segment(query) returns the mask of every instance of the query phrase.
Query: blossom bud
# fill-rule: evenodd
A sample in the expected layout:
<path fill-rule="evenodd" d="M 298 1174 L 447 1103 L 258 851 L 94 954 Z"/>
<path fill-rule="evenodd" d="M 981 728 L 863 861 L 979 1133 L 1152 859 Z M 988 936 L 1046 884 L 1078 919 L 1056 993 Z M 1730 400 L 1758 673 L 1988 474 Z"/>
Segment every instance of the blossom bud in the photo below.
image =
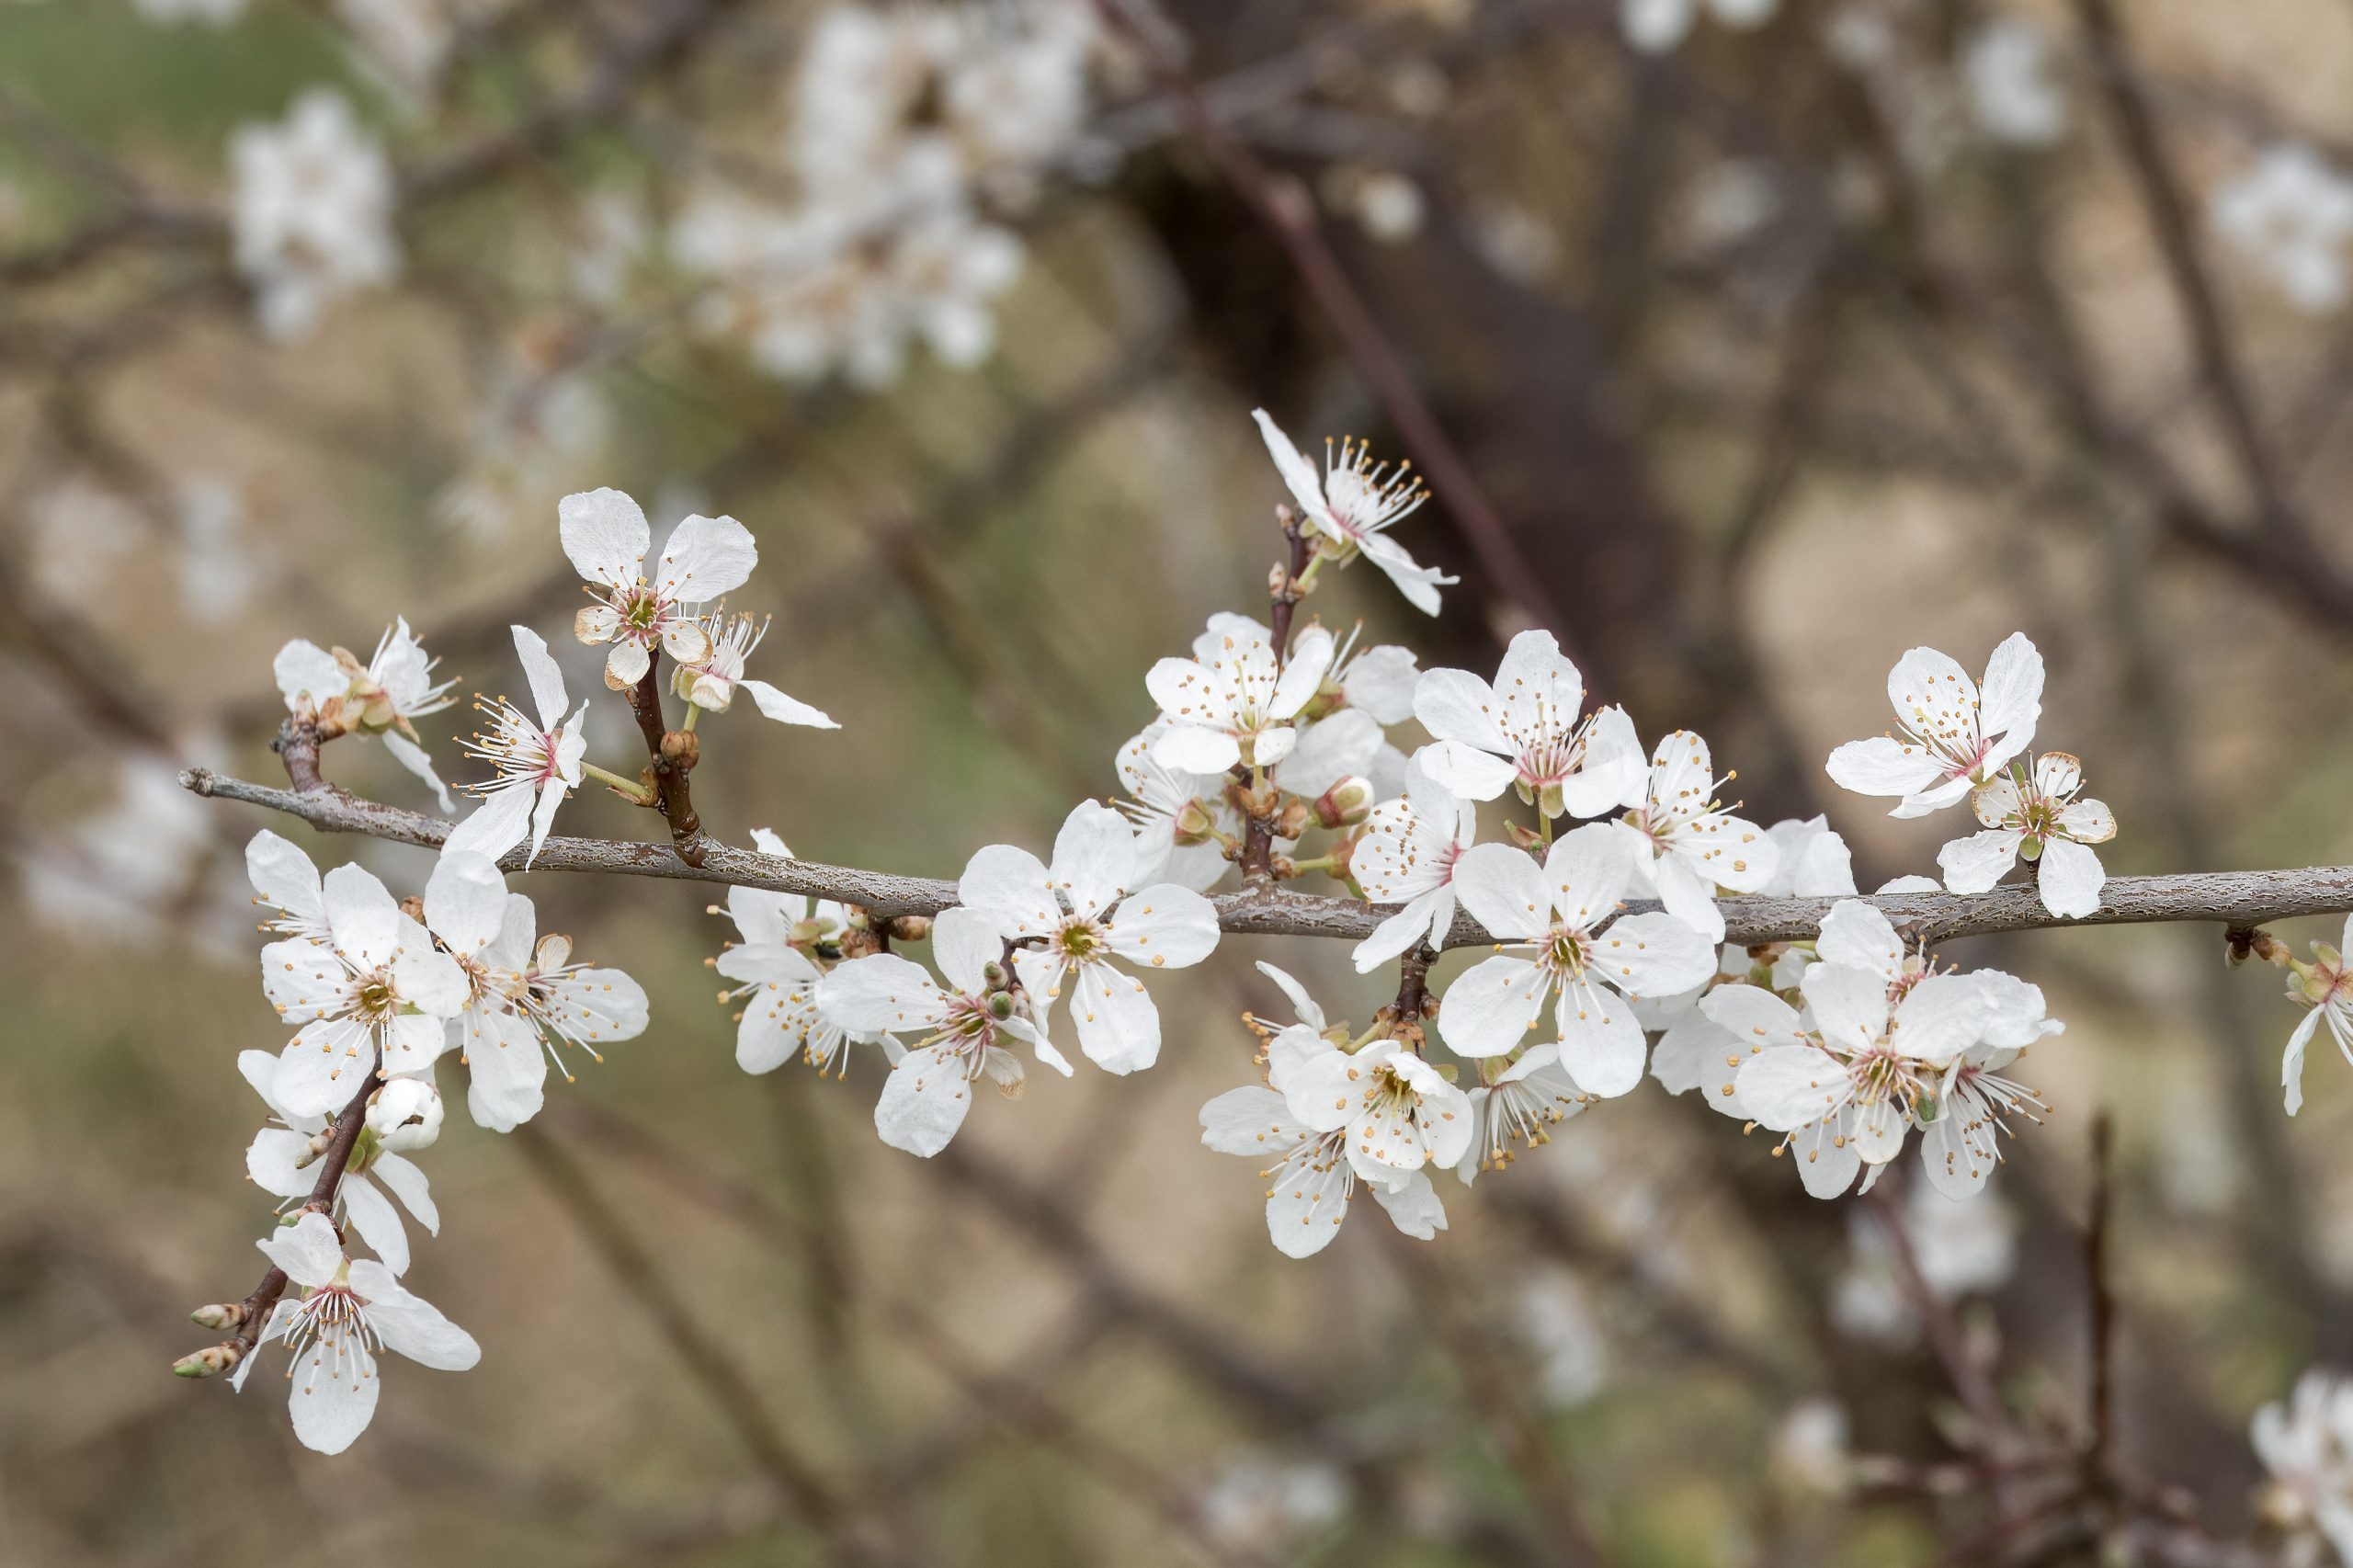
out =
<path fill-rule="evenodd" d="M 992 991 L 1003 989 L 1009 982 L 1008 971 L 1004 964 L 993 960 L 984 965 L 983 977 L 986 987 Z"/>
<path fill-rule="evenodd" d="M 225 1343 L 184 1357 L 174 1364 L 172 1370 L 182 1378 L 200 1379 L 212 1377 L 233 1369 L 244 1357 L 243 1347 L 234 1344 Z"/>
<path fill-rule="evenodd" d="M 1350 776 L 1338 781 L 1315 801 L 1314 807 L 1316 820 L 1327 830 L 1357 825 L 1367 820 L 1377 802 L 1377 792 L 1371 781 L 1360 776 Z"/>
<path fill-rule="evenodd" d="M 198 1308 L 190 1313 L 191 1321 L 199 1327 L 218 1330 L 233 1328 L 245 1320 L 246 1311 L 244 1302 L 210 1304 Z"/>
<path fill-rule="evenodd" d="M 1273 824 L 1274 837 L 1296 841 L 1314 821 L 1315 808 L 1306 801 L 1292 797 L 1283 807 Z"/>
<path fill-rule="evenodd" d="M 1190 846 L 1211 840 L 1215 835 L 1216 825 L 1215 819 L 1209 808 L 1198 799 L 1188 799 L 1174 816 L 1175 842 L 1178 846 Z"/>
<path fill-rule="evenodd" d="M 988 997 L 988 1010 L 992 1017 L 1000 1022 L 1010 1020 L 1016 1009 L 1016 998 L 1007 991 L 993 991 Z"/>
<path fill-rule="evenodd" d="M 300 1170 L 307 1167 L 324 1153 L 333 1142 L 334 1136 L 332 1129 L 324 1129 L 312 1135 L 305 1148 L 293 1161 L 293 1169 Z"/>
<path fill-rule="evenodd" d="M 697 734 L 690 731 L 668 731 L 663 736 L 660 743 L 660 754 L 664 760 L 682 768 L 692 768 L 699 759 L 699 743 Z"/>
<path fill-rule="evenodd" d="M 888 924 L 889 934 L 895 939 L 903 941 L 917 941 L 925 939 L 929 936 L 932 926 L 931 917 L 921 915 L 900 915 L 891 919 Z"/>
<path fill-rule="evenodd" d="M 405 1152 L 430 1146 L 438 1138 L 445 1113 L 441 1097 L 433 1085 L 420 1078 L 394 1077 L 372 1096 L 367 1111 L 367 1127 L 378 1135 L 381 1147 L 392 1152 Z"/>
<path fill-rule="evenodd" d="M 2266 929 L 2235 927 L 2226 932 L 2226 963 L 2234 968 L 2243 964 L 2251 957 L 2276 966 L 2286 967 L 2291 960 L 2291 949 Z"/>

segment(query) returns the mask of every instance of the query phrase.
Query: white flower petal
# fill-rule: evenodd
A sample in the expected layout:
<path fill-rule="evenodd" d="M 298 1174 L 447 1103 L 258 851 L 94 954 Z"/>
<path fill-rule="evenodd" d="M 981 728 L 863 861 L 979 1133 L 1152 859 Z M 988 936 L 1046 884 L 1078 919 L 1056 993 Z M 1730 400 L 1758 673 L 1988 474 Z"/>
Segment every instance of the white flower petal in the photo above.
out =
<path fill-rule="evenodd" d="M 630 587 L 638 580 L 651 535 L 643 512 L 631 497 L 616 489 L 603 488 L 596 491 L 567 495 L 559 502 L 559 533 L 567 557 L 584 579 L 615 587 Z"/>
<path fill-rule="evenodd" d="M 876 1129 L 885 1144 L 928 1159 L 949 1144 L 971 1108 L 972 1084 L 968 1081 L 961 1060 L 936 1047 L 907 1051 L 887 1078 L 875 1109 Z M 886 955 L 874 955 L 856 961 L 865 964 Z"/>

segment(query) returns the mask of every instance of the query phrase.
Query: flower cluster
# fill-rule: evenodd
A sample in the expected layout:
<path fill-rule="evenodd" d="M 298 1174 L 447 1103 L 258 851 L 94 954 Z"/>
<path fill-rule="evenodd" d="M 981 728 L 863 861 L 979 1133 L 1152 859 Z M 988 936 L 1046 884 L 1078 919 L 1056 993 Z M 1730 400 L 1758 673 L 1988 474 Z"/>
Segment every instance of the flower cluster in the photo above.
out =
<path fill-rule="evenodd" d="M 734 937 L 714 958 L 745 1070 L 770 1073 L 796 1055 L 836 1081 L 877 1057 L 873 1120 L 885 1144 L 927 1158 L 956 1137 L 984 1082 L 1017 1098 L 1030 1061 L 1073 1076 L 1055 1031 L 1106 1074 L 1148 1071 L 1163 1051 L 1162 975 L 1208 960 L 1225 925 L 1208 893 L 1231 878 L 1256 902 L 1318 875 L 1377 907 L 1353 953 L 1358 974 L 1395 962 L 1398 989 L 1361 1030 L 1339 1021 L 1290 973 L 1258 966 L 1290 1002 L 1289 1022 L 1252 1017 L 1262 1081 L 1219 1095 L 1200 1113 L 1208 1147 L 1258 1160 L 1276 1247 L 1301 1258 L 1328 1246 L 1360 1187 L 1404 1233 L 1427 1240 L 1448 1225 L 1435 1176 L 1473 1184 L 1648 1076 L 1773 1133 L 1820 1197 L 1869 1186 L 1918 1131 L 1927 1183 L 1951 1197 L 1975 1193 L 2002 1157 L 1998 1132 L 2044 1109 L 2013 1071 L 2031 1043 L 2059 1029 L 2032 984 L 1938 967 L 1856 892 L 1847 846 L 1821 818 L 1762 825 L 1742 816 L 1703 738 L 1675 730 L 1646 748 L 1624 709 L 1589 703 L 1583 676 L 1549 631 L 1513 637 L 1491 679 L 1299 616 L 1330 570 L 1366 557 L 1415 608 L 1435 614 L 1443 583 L 1389 536 L 1422 493 L 1351 440 L 1317 472 L 1263 413 L 1257 421 L 1290 503 L 1275 510 L 1291 550 L 1272 576 L 1269 619 L 1222 613 L 1142 682 L 1155 714 L 1114 759 L 1129 799 L 1073 807 L 1044 858 L 1010 843 L 975 850 L 949 895 L 868 907 L 814 897 L 780 837 L 753 832 L 770 874 L 727 892 Z M 449 829 L 420 897 L 403 902 L 358 865 L 320 870 L 291 843 L 265 832 L 248 848 L 249 877 L 268 917 L 263 983 L 292 1038 L 239 1063 L 274 1118 L 248 1151 L 248 1173 L 290 1213 L 266 1248 L 295 1290 L 256 1332 L 294 1348 L 298 1435 L 323 1449 L 349 1443 L 373 1408 L 377 1347 L 443 1367 L 471 1364 L 473 1344 L 405 1290 L 410 1221 L 439 1227 L 418 1153 L 440 1131 L 439 1058 L 458 1054 L 472 1120 L 509 1131 L 542 1108 L 549 1065 L 645 1030 L 647 998 L 625 973 L 578 965 L 501 872 L 581 849 L 549 837 L 556 812 L 587 780 L 667 815 L 682 856 L 701 835 L 687 795 L 702 720 L 745 694 L 771 720 L 830 729 L 827 716 L 748 672 L 767 623 L 723 606 L 758 566 L 753 533 L 731 517 L 688 516 L 657 551 L 637 503 L 611 488 L 563 497 L 556 531 L 589 597 L 574 624 L 654 749 L 636 778 L 590 761 L 585 712 L 538 631 L 512 628 L 530 706 L 479 697 L 477 807 Z M 2054 912 L 2090 913 L 2101 881 L 2090 845 L 2114 831 L 2071 756 L 2028 754 L 2040 710 L 2041 662 L 2022 636 L 1999 648 L 1982 685 L 1930 650 L 1906 653 L 1889 682 L 1902 733 L 1834 753 L 1831 775 L 1918 816 L 1971 797 L 1986 831 L 1946 847 L 1951 886 L 1989 887 L 2023 855 Z M 291 741 L 376 734 L 439 788 L 412 721 L 451 705 L 448 683 L 403 621 L 368 661 L 295 642 L 277 660 Z M 1810 941 L 1728 948 L 1724 896 L 1837 898 Z M 1469 919 L 1492 949 L 1443 982 L 1438 967 Z M 244 1373 L 252 1338 L 182 1364 Z M 1519 815 L 1482 838 L 1484 805 Z"/>
<path fill-rule="evenodd" d="M 996 220 L 1027 208 L 1050 164 L 1066 153 L 1086 108 L 1088 63 L 1097 43 L 1092 8 L 1070 0 L 1035 0 L 1006 8 L 836 6 L 817 17 L 803 49 L 778 142 L 798 199 L 781 204 L 765 189 L 711 180 L 693 197 L 672 228 L 669 245 L 679 265 L 707 284 L 695 312 L 700 329 L 745 344 L 756 364 L 783 380 L 810 383 L 835 373 L 870 389 L 895 381 L 916 341 L 954 367 L 981 361 L 995 345 L 995 302 L 1018 278 L 1026 258 L 1020 238 Z"/>
<path fill-rule="evenodd" d="M 425 1173 L 409 1156 L 437 1142 L 444 1116 L 437 1063 L 453 1051 L 466 1071 L 468 1108 L 479 1124 L 507 1131 L 540 1110 L 549 1061 L 642 1034 L 649 1017 L 644 992 L 624 972 L 574 964 L 564 937 L 536 940 L 532 901 L 507 890 L 496 866 L 478 853 L 445 851 L 418 899 L 403 904 L 365 868 L 343 864 L 323 875 L 299 846 L 265 830 L 246 848 L 247 871 L 272 941 L 260 957 L 264 994 L 294 1033 L 278 1054 L 248 1050 L 237 1064 L 272 1117 L 247 1149 L 247 1175 L 293 1211 L 262 1248 L 298 1293 L 279 1300 L 254 1346 L 282 1337 L 292 1351 L 291 1402 L 298 1437 L 326 1453 L 345 1449 L 369 1423 L 377 1399 L 375 1348 L 395 1348 L 425 1364 L 460 1370 L 476 1359 L 474 1342 L 398 1283 L 412 1260 L 402 1209 L 434 1233 L 440 1224 Z M 351 1259 L 346 1233 L 374 1250 L 375 1259 Z M 221 1369 L 199 1356 L 181 1364 L 190 1373 Z M 235 1365 L 240 1386 L 251 1362 L 242 1352 Z M 324 1185 L 313 1169 L 324 1162 L 334 1162 Z"/>

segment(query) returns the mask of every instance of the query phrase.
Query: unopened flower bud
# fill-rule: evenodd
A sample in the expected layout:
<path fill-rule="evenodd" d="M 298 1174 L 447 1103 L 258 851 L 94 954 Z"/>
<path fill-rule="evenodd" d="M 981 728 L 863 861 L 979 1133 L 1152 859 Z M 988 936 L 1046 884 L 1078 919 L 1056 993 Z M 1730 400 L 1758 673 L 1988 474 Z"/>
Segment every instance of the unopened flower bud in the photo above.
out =
<path fill-rule="evenodd" d="M 1367 820 L 1377 802 L 1377 792 L 1371 781 L 1360 776 L 1350 776 L 1341 779 L 1315 800 L 1314 810 L 1316 820 L 1327 830 L 1357 825 Z"/>
<path fill-rule="evenodd" d="M 1216 821 L 1210 809 L 1198 799 L 1188 799 L 1174 816 L 1174 842 L 1180 846 L 1191 846 L 1210 840 L 1215 835 Z"/>
<path fill-rule="evenodd" d="M 232 1369 L 243 1358 L 243 1348 L 237 1345 L 224 1343 L 190 1354 L 176 1362 L 172 1369 L 179 1377 L 194 1379 L 210 1378 Z"/>
<path fill-rule="evenodd" d="M 2289 947 L 2266 929 L 2237 927 L 2226 932 L 2225 961 L 2234 969 L 2243 964 L 2251 957 L 2277 966 L 2285 967 L 2291 961 L 2292 954 Z"/>
<path fill-rule="evenodd" d="M 1315 820 L 1315 810 L 1309 802 L 1294 798 L 1285 804 L 1273 824 L 1274 837 L 1286 840 L 1297 840 Z"/>
<path fill-rule="evenodd" d="M 983 965 L 983 977 L 986 987 L 991 990 L 1001 990 L 1008 983 L 1009 975 L 1005 964 L 993 960 Z"/>
<path fill-rule="evenodd" d="M 992 1017 L 1000 1022 L 1009 1020 L 1014 1015 L 1016 1008 L 1016 998 L 1007 991 L 993 991 L 988 997 L 988 1010 Z"/>
<path fill-rule="evenodd" d="M 334 1135 L 332 1130 L 323 1130 L 312 1135 L 304 1150 L 297 1155 L 293 1163 L 293 1169 L 300 1170 L 305 1168 L 321 1157 L 332 1143 Z"/>
<path fill-rule="evenodd" d="M 245 1320 L 246 1312 L 244 1302 L 210 1304 L 198 1308 L 190 1313 L 191 1321 L 199 1327 L 219 1330 L 233 1328 Z"/>
<path fill-rule="evenodd" d="M 887 924 L 890 934 L 894 939 L 904 941 L 918 941 L 928 937 L 932 927 L 932 921 L 927 915 L 896 915 Z"/>
<path fill-rule="evenodd" d="M 660 755 L 667 762 L 684 768 L 692 768 L 699 759 L 699 742 L 696 733 L 689 731 L 669 731 L 663 735 L 660 744 Z"/>
<path fill-rule="evenodd" d="M 394 1152 L 405 1152 L 427 1147 L 438 1139 L 444 1115 L 442 1098 L 432 1084 L 417 1077 L 394 1077 L 370 1098 L 365 1125 L 377 1135 L 382 1148 Z"/>

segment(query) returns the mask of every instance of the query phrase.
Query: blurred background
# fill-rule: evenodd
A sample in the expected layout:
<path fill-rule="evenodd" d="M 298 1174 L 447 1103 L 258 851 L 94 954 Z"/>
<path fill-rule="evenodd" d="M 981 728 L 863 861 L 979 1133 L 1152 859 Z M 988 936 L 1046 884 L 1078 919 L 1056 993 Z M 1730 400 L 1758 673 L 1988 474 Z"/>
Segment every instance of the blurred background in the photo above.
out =
<path fill-rule="evenodd" d="M 1306 1263 L 1268 1248 L 1254 1174 L 1198 1144 L 1201 1102 L 1256 1075 L 1241 1011 L 1280 1005 L 1247 960 L 1279 961 L 1360 1023 L 1390 994 L 1329 942 L 1240 942 L 1156 988 L 1169 1038 L 1152 1073 L 1033 1079 L 926 1163 L 874 1139 L 875 1069 L 745 1076 L 706 958 L 733 934 L 698 885 L 533 876 L 541 925 L 644 982 L 655 1020 L 508 1139 L 452 1120 L 425 1161 L 444 1218 L 408 1278 L 485 1347 L 464 1377 L 398 1364 L 374 1430 L 338 1460 L 295 1446 L 269 1358 L 246 1395 L 171 1379 L 193 1306 L 242 1294 L 271 1207 L 239 1166 L 262 1109 L 232 1065 L 282 1036 L 258 993 L 240 848 L 264 824 L 415 892 L 430 860 L 180 792 L 188 762 L 275 782 L 273 652 L 295 636 L 360 652 L 404 615 L 464 693 L 515 690 L 511 620 L 545 633 L 577 692 L 597 690 L 553 508 L 572 490 L 624 487 L 654 518 L 727 512 L 757 535 L 762 564 L 733 607 L 776 616 L 757 669 L 845 727 L 708 724 L 696 803 L 725 840 L 769 826 L 814 859 L 945 876 L 984 842 L 1044 845 L 1074 800 L 1118 792 L 1115 752 L 1154 712 L 1141 677 L 1221 608 L 1261 613 L 1280 490 L 1247 415 L 1264 405 L 1302 442 L 1350 431 L 1443 481 L 1398 537 L 1463 580 L 1427 622 L 1365 568 L 1324 583 L 1313 611 L 1483 674 L 1516 630 L 1543 624 L 1646 734 L 1698 729 L 1757 821 L 1831 812 L 1864 885 L 1927 870 L 1953 822 L 1896 823 L 1823 776 L 1831 745 L 1885 728 L 1884 670 L 1924 642 L 1971 667 L 2022 628 L 2051 662 L 2041 742 L 2076 752 L 2121 822 L 2111 872 L 2346 861 L 2353 340 L 2353 8 L 2313 0 L 1166 3 L 1120 27 L 1080 0 L 946 10 L 740 0 L 35 0 L 0 6 L 0 660 L 11 881 L 0 1071 L 0 1556 L 15 1563 L 824 1562 L 806 1480 L 921 1562 L 1856 1564 L 2094 1561 L 2099 1521 L 2026 1506 L 1969 1432 L 1990 1395 L 2019 1441 L 2088 1442 L 2090 1119 L 2111 1111 L 2120 1457 L 2190 1524 L 2114 1546 L 2188 1561 L 2274 1561 L 2247 1420 L 2313 1363 L 2353 1364 L 2353 1085 L 2316 1047 L 2302 1115 L 2281 1114 L 2277 1055 L 2296 1018 L 2270 969 L 2226 970 L 2216 928 L 2120 927 L 1950 944 L 1944 957 L 2034 979 L 2069 1026 L 2026 1074 L 2056 1106 L 1973 1206 L 1946 1204 L 1902 1165 L 1875 1201 L 1813 1202 L 1761 1137 L 1645 1085 L 1470 1190 L 1441 1180 L 1452 1230 L 1419 1244 L 1363 1216 Z M 431 805 L 379 744 L 330 746 L 326 776 L 374 798 Z M 643 813 L 584 792 L 566 831 L 659 837 Z M 626 709 L 597 692 L 589 756 L 633 767 Z M 421 725 L 446 777 L 465 778 L 463 707 Z"/>

